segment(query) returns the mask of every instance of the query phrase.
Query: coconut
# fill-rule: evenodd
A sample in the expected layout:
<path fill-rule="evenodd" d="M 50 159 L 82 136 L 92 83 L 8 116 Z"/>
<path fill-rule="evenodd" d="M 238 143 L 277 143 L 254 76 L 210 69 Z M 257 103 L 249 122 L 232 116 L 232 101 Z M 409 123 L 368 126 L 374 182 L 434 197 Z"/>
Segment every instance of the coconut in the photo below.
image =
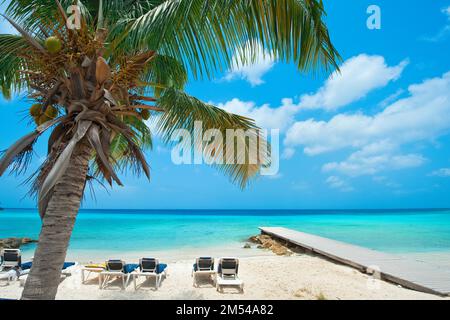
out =
<path fill-rule="evenodd" d="M 58 110 L 53 106 L 51 105 L 47 107 L 45 111 L 45 114 L 48 118 L 53 119 L 58 115 Z"/>
<path fill-rule="evenodd" d="M 149 110 L 145 109 L 143 109 L 140 113 L 140 114 L 142 118 L 142 119 L 147 120 L 150 118 L 150 114 Z"/>
<path fill-rule="evenodd" d="M 42 108 L 41 104 L 33 104 L 30 109 L 30 112 L 31 116 L 35 117 L 39 117 L 42 113 Z"/>
<path fill-rule="evenodd" d="M 48 37 L 45 41 L 45 46 L 49 53 L 50 52 L 52 54 L 56 54 L 61 51 L 62 47 L 62 43 L 60 39 L 54 36 L 50 36 L 52 37 Z"/>
<path fill-rule="evenodd" d="M 108 64 L 104 58 L 100 56 L 97 60 L 96 65 L 96 78 L 99 85 L 101 85 L 111 77 L 111 70 Z"/>

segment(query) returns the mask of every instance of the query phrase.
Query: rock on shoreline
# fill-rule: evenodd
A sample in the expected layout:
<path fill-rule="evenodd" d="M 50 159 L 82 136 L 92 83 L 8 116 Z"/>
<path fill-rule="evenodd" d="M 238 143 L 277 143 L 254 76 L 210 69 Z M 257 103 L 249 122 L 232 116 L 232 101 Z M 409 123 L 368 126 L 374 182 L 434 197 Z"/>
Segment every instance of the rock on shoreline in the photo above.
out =
<path fill-rule="evenodd" d="M 276 239 L 275 239 L 268 235 L 261 234 L 259 235 L 253 236 L 248 239 L 249 242 L 256 244 L 259 244 L 257 248 L 262 249 L 268 249 L 270 250 L 277 255 L 282 256 L 289 256 L 293 254 L 294 252 L 298 252 L 299 251 L 294 249 L 296 248 L 291 248 L 286 244 Z"/>
<path fill-rule="evenodd" d="M 4 249 L 2 248 L 9 249 L 19 249 L 22 245 L 26 245 L 32 243 L 37 243 L 37 240 L 36 240 L 29 238 L 7 238 L 3 239 L 0 239 L 0 249 Z"/>

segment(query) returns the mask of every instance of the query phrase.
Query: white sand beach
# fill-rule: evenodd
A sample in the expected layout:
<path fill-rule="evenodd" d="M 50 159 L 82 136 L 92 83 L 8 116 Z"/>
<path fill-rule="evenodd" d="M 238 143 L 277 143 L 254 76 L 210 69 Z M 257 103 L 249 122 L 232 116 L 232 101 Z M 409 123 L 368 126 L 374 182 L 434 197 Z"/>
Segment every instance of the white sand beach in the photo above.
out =
<path fill-rule="evenodd" d="M 163 280 L 160 288 L 156 291 L 151 280 L 135 291 L 131 280 L 125 290 L 121 289 L 119 281 L 114 282 L 104 290 L 99 290 L 96 275 L 91 275 L 90 280 L 85 284 L 81 284 L 81 267 L 75 267 L 72 276 L 66 278 L 62 281 L 58 292 L 57 299 L 227 299 L 262 299 L 266 300 L 275 299 L 309 299 L 313 300 L 322 299 L 336 300 L 357 299 L 444 299 L 441 297 L 409 290 L 387 282 L 374 280 L 369 276 L 349 267 L 336 264 L 320 257 L 307 254 L 295 254 L 291 256 L 278 256 L 269 251 L 254 248 L 246 250 L 246 256 L 240 258 L 239 276 L 245 282 L 245 289 L 243 294 L 232 288 L 226 288 L 224 293 L 218 293 L 210 283 L 203 283 L 200 288 L 193 287 L 191 273 L 193 260 L 180 260 L 172 259 L 168 261 L 167 278 Z M 22 289 L 18 281 L 6 286 L 0 285 L 0 298 L 19 299 Z M 136 254 L 136 258 L 146 254 Z"/>

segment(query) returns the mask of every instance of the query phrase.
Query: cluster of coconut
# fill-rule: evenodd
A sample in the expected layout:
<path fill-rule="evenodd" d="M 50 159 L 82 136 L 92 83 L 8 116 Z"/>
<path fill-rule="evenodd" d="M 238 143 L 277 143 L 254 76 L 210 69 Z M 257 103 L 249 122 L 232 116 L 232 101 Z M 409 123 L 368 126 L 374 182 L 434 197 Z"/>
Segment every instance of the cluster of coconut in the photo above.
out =
<path fill-rule="evenodd" d="M 30 112 L 34 119 L 36 124 L 39 125 L 55 118 L 58 114 L 58 110 L 53 106 L 49 106 L 43 110 L 43 108 L 40 104 L 36 104 L 31 107 Z M 62 49 L 62 40 L 55 36 L 49 36 L 45 41 L 45 47 L 49 53 L 54 54 L 59 53 Z M 146 109 L 142 109 L 139 114 L 143 120 L 147 120 L 151 117 L 150 111 Z"/>
<path fill-rule="evenodd" d="M 44 109 L 42 105 L 38 103 L 37 104 L 33 104 L 30 109 L 30 114 L 33 118 L 37 126 L 41 125 L 46 122 L 52 120 L 56 118 L 58 114 L 58 109 L 55 107 L 51 105 L 48 106 Z"/>
<path fill-rule="evenodd" d="M 37 126 L 38 126 L 48 121 L 55 119 L 58 115 L 58 109 L 52 105 L 49 105 L 45 107 L 41 104 L 37 103 L 31 106 L 30 110 L 30 114 L 33 118 Z M 58 37 L 52 36 L 47 38 L 45 42 L 45 46 L 48 52 L 52 54 L 56 54 L 60 52 L 62 48 L 62 42 Z"/>

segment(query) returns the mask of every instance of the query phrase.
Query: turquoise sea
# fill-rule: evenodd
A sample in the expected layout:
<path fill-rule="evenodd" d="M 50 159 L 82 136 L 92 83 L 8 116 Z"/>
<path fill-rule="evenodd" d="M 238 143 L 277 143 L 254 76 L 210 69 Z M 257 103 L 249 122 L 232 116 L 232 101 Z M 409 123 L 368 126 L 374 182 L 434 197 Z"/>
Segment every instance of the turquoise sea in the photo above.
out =
<path fill-rule="evenodd" d="M 250 236 L 258 233 L 258 226 L 282 226 L 386 252 L 405 254 L 416 253 L 450 253 L 450 210 L 363 210 L 315 211 L 301 210 L 285 211 L 269 210 L 265 211 L 237 210 L 228 211 L 218 210 L 81 210 L 78 217 L 70 246 L 69 252 L 97 252 L 101 251 L 114 253 L 175 250 L 179 251 L 242 244 Z M 40 230 L 40 220 L 36 210 L 22 209 L 6 209 L 0 212 L 0 238 L 13 237 L 26 237 L 37 238 Z M 24 247 L 25 252 L 33 253 L 34 245 Z"/>

